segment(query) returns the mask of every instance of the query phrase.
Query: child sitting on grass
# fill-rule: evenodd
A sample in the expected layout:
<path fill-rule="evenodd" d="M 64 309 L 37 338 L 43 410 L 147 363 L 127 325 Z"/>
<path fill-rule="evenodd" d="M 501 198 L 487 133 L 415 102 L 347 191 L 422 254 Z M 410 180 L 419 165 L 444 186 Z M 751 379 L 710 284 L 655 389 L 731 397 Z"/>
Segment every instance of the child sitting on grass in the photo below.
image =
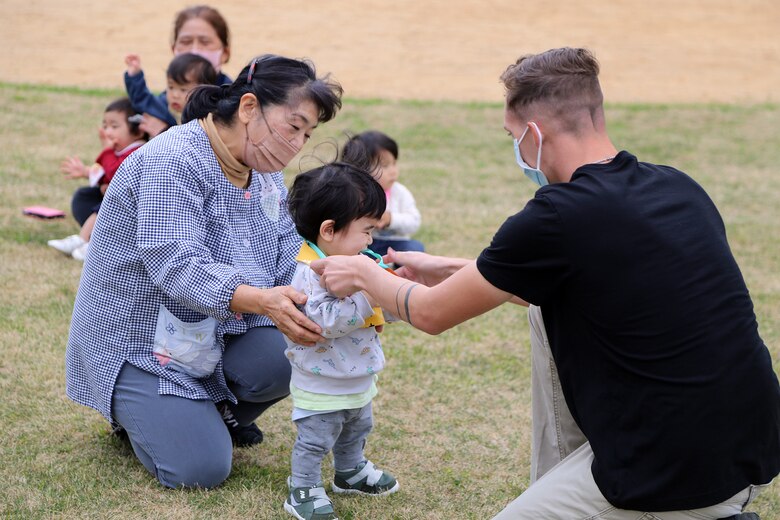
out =
<path fill-rule="evenodd" d="M 342 152 L 342 161 L 352 163 L 354 155 L 359 160 L 367 152 L 376 173 L 375 177 L 384 190 L 387 201 L 387 207 L 374 232 L 372 250 L 380 255 L 385 255 L 390 246 L 397 251 L 424 251 L 424 245 L 419 241 L 410 237 L 420 229 L 421 215 L 417 207 L 413 196 L 409 189 L 397 181 L 399 174 L 398 160 L 399 150 L 396 141 L 380 131 L 366 131 L 352 137 L 345 145 Z"/>
<path fill-rule="evenodd" d="M 218 74 L 209 60 L 201 56 L 190 53 L 185 53 L 177 56 L 171 61 L 166 72 L 167 82 L 167 89 L 156 97 L 147 86 L 144 76 L 139 56 L 134 54 L 127 55 L 125 61 L 127 68 L 125 76 L 125 84 L 127 92 L 133 106 L 139 113 L 148 114 L 162 121 L 170 127 L 181 123 L 181 116 L 189 93 L 197 86 L 216 83 Z M 160 133 L 162 129 L 148 129 L 153 136 Z"/>
<path fill-rule="evenodd" d="M 372 241 L 371 234 L 385 210 L 385 196 L 381 187 L 367 171 L 352 165 L 337 162 L 297 175 L 288 197 L 288 206 L 298 232 L 304 239 L 291 285 L 308 296 L 303 312 L 320 326 L 327 341 L 315 347 L 300 346 L 288 340 L 286 354 L 293 367 L 290 386 L 293 403 L 292 418 L 297 427 L 298 435 L 292 451 L 291 476 L 288 480 L 290 493 L 284 505 L 285 510 L 298 519 L 337 519 L 321 480 L 321 462 L 328 452 L 333 451 L 335 474 L 332 490 L 336 493 L 353 493 L 378 496 L 395 493 L 400 486 L 392 475 L 377 468 L 365 458 L 363 451 L 367 437 L 373 426 L 372 400 L 376 393 L 377 373 L 383 369 L 385 357 L 375 327 L 385 322 L 380 308 L 373 308 L 368 295 L 359 293 L 340 299 L 321 287 L 319 277 L 308 266 L 312 260 L 330 255 L 355 255 L 366 249 Z"/>
<path fill-rule="evenodd" d="M 110 182 L 124 159 L 146 142 L 144 132 L 140 130 L 138 122 L 133 122 L 131 118 L 141 115 L 134 111 L 128 98 L 119 98 L 106 107 L 99 132 L 99 136 L 104 148 L 92 165 L 88 167 L 77 156 L 67 157 L 61 165 L 61 171 L 66 174 L 67 179 L 85 178 L 89 180 L 89 186 L 82 187 L 74 193 L 71 204 L 72 214 L 81 227 L 80 232 L 62 239 L 48 241 L 48 245 L 80 261 L 84 261 L 88 249 L 88 245 L 101 202 Z"/>

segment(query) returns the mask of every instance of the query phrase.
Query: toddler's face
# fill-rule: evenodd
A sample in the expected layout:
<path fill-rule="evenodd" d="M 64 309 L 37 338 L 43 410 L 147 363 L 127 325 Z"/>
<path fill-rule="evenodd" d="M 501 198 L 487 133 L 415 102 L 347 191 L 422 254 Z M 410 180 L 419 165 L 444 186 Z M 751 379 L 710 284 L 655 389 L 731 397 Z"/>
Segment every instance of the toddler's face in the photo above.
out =
<path fill-rule="evenodd" d="M 347 227 L 335 233 L 333 239 L 328 245 L 326 253 L 329 255 L 354 255 L 367 248 L 372 242 L 372 238 L 371 233 L 378 222 L 378 219 L 367 217 L 361 217 L 361 218 L 351 222 Z"/>
<path fill-rule="evenodd" d="M 183 111 L 188 95 L 198 84 L 194 82 L 190 82 L 183 84 L 178 83 L 169 79 L 166 91 L 166 95 L 169 111 L 179 115 Z"/>
<path fill-rule="evenodd" d="M 103 114 L 102 127 L 105 137 L 110 141 L 112 146 L 115 151 L 119 151 L 125 148 L 140 137 L 131 133 L 130 126 L 127 120 L 127 114 L 119 111 L 108 111 Z"/>
<path fill-rule="evenodd" d="M 380 150 L 378 155 L 379 169 L 377 180 L 385 191 L 389 190 L 399 177 L 399 170 L 396 158 L 387 150 Z"/>

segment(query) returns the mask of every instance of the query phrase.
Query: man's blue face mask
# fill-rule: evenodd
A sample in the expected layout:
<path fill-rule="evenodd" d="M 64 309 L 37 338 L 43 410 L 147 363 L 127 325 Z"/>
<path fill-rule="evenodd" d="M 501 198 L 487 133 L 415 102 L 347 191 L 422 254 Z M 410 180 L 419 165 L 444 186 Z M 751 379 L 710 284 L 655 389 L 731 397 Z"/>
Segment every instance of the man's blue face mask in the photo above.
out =
<path fill-rule="evenodd" d="M 533 182 L 540 186 L 544 186 L 550 183 L 539 168 L 542 149 L 542 135 L 535 123 L 531 122 L 529 126 L 528 125 L 519 139 L 514 139 L 514 147 L 517 163 L 524 172 L 525 175 Z M 537 167 L 535 168 L 530 167 L 523 159 L 521 155 L 519 146 L 526 135 L 531 125 L 537 133 L 539 140 L 539 147 L 536 161 Z"/>

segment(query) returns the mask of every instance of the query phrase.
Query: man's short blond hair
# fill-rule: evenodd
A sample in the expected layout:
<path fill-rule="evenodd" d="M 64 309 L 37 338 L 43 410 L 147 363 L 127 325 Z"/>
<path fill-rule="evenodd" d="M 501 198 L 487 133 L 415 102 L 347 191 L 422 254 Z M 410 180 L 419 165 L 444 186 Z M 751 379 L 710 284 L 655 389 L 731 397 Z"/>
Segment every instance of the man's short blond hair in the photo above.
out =
<path fill-rule="evenodd" d="M 529 106 L 541 107 L 561 123 L 563 128 L 576 131 L 587 113 L 593 122 L 598 117 L 603 117 L 603 96 L 598 78 L 600 67 L 594 55 L 587 49 L 565 47 L 522 56 L 504 71 L 501 78 L 506 90 L 506 106 L 519 114 L 524 114 Z"/>

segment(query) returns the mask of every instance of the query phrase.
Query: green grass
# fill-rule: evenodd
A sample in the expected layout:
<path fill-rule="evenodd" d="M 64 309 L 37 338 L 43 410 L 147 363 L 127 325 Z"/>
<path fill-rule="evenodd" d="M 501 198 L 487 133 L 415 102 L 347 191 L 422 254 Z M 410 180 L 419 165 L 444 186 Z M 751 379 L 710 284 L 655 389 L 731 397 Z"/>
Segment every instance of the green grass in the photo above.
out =
<path fill-rule="evenodd" d="M 106 422 L 94 411 L 71 403 L 64 395 L 64 350 L 81 265 L 46 246 L 46 240 L 74 233 L 78 228 L 70 218 L 50 222 L 23 217 L 20 208 L 37 203 L 67 210 L 77 183 L 62 180 L 58 163 L 71 153 L 91 161 L 99 151 L 97 128 L 103 109 L 119 92 L 0 84 L 0 177 L 0 395 L 0 453 L 0 518 L 281 518 L 290 450 L 295 434 L 288 400 L 275 407 L 259 421 L 267 440 L 260 447 L 235 451 L 233 473 L 223 486 L 211 491 L 171 491 L 161 488 L 124 445 L 109 436 Z M 528 330 L 523 309 L 508 305 L 434 338 L 401 324 L 390 327 L 384 336 L 388 363 L 376 402 L 376 428 L 369 441 L 368 456 L 400 477 L 402 492 L 385 499 L 335 498 L 342 519 L 489 518 L 528 486 L 530 433 L 530 377 Z M 762 334 L 780 373 L 780 174 L 780 105 L 748 106 L 706 105 L 609 105 L 610 132 L 617 146 L 637 154 L 642 160 L 678 166 L 703 185 L 722 212 L 732 247 L 752 294 Z M 502 128 L 501 104 L 481 103 L 394 102 L 375 100 L 348 100 L 337 119 L 319 129 L 300 162 L 304 168 L 317 163 L 311 150 L 327 159 L 344 139 L 344 132 L 378 128 L 399 140 L 402 180 L 416 196 L 425 221 L 419 237 L 434 253 L 458 256 L 477 256 L 506 217 L 523 207 L 534 191 L 515 164 L 511 144 Z M 776 484 L 756 501 L 753 509 L 767 519 L 780 517 L 780 484 Z"/>

